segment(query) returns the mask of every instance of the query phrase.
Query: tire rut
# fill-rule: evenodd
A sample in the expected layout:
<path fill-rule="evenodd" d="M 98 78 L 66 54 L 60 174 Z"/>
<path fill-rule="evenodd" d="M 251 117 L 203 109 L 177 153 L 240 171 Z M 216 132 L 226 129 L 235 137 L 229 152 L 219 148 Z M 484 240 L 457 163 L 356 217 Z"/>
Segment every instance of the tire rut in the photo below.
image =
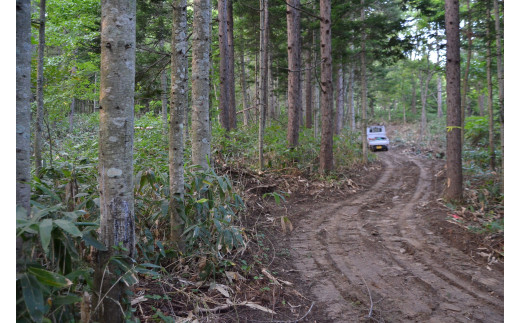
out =
<path fill-rule="evenodd" d="M 313 207 L 299 222 L 291 237 L 295 266 L 311 287 L 310 291 L 327 314 L 326 322 L 353 322 L 371 320 L 394 322 L 492 322 L 503 321 L 503 277 L 496 272 L 485 272 L 483 268 L 473 265 L 468 256 L 446 244 L 441 238 L 428 229 L 427 222 L 421 216 L 421 210 L 435 199 L 435 166 L 432 161 L 420 160 L 393 151 L 383 155 L 384 168 L 378 180 L 369 191 L 357 193 L 348 200 Z"/>

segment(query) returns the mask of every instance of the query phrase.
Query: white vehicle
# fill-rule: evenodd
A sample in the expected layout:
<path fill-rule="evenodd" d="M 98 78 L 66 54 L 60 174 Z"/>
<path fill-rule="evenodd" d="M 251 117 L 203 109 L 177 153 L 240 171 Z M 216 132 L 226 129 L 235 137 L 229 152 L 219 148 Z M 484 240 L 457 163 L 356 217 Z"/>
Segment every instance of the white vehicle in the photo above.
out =
<path fill-rule="evenodd" d="M 375 126 L 371 126 L 367 127 L 367 140 L 369 148 L 373 151 L 380 150 L 388 150 L 389 146 L 389 140 L 386 135 L 385 126 L 383 125 L 377 125 Z"/>

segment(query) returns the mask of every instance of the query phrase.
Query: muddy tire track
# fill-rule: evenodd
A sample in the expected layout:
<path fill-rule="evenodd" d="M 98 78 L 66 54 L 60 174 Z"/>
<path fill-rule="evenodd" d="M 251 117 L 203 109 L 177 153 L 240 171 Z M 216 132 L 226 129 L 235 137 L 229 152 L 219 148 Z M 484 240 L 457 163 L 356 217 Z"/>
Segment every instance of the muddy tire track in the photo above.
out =
<path fill-rule="evenodd" d="M 447 243 L 430 228 L 425 214 L 438 197 L 438 184 L 434 175 L 442 165 L 434 161 L 410 156 L 398 151 L 389 151 L 379 155 L 384 165 L 378 180 L 369 190 L 355 194 L 348 199 L 320 205 L 301 206 L 305 212 L 291 236 L 290 241 L 295 268 L 310 287 L 310 295 L 327 315 L 319 322 L 359 322 L 368 321 L 391 322 L 503 322 L 503 273 L 499 270 L 489 270 L 484 266 L 473 263 L 470 257 Z"/>

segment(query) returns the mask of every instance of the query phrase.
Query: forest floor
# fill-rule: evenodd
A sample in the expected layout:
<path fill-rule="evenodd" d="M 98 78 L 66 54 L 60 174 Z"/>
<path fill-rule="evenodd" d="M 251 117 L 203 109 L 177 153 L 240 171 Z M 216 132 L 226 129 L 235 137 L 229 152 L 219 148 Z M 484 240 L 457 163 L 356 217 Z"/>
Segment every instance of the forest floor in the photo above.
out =
<path fill-rule="evenodd" d="M 405 147 L 397 147 L 385 152 L 377 152 L 379 161 L 352 171 L 338 181 L 315 181 L 297 173 L 287 175 L 242 173 L 238 170 L 226 170 L 231 177 L 244 183 L 249 213 L 243 224 L 252 238 L 249 252 L 243 255 L 244 263 L 255 264 L 254 274 L 246 279 L 229 277 L 221 284 L 229 285 L 232 296 L 225 299 L 222 292 L 208 291 L 207 296 L 220 297 L 221 311 L 217 306 L 198 317 L 198 322 L 501 322 L 504 318 L 504 260 L 496 256 L 493 239 L 469 231 L 454 220 L 453 211 L 445 206 L 441 199 L 445 178 L 444 161 L 426 158 Z M 290 191 L 290 197 L 283 203 L 265 203 L 265 192 Z M 262 306 L 243 306 L 246 301 Z M 231 302 L 242 306 L 230 306 Z"/>

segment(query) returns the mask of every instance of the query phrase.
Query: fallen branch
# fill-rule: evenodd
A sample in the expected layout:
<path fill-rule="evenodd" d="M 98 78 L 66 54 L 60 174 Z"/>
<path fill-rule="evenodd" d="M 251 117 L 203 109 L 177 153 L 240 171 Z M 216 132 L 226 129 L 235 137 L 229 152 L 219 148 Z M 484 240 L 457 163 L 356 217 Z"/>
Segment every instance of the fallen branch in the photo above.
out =
<path fill-rule="evenodd" d="M 370 308 L 368 318 L 372 318 L 373 306 L 373 301 L 372 299 L 370 290 L 363 276 L 360 278 L 362 278 L 365 285 L 367 289 L 369 295 L 370 301 Z"/>

